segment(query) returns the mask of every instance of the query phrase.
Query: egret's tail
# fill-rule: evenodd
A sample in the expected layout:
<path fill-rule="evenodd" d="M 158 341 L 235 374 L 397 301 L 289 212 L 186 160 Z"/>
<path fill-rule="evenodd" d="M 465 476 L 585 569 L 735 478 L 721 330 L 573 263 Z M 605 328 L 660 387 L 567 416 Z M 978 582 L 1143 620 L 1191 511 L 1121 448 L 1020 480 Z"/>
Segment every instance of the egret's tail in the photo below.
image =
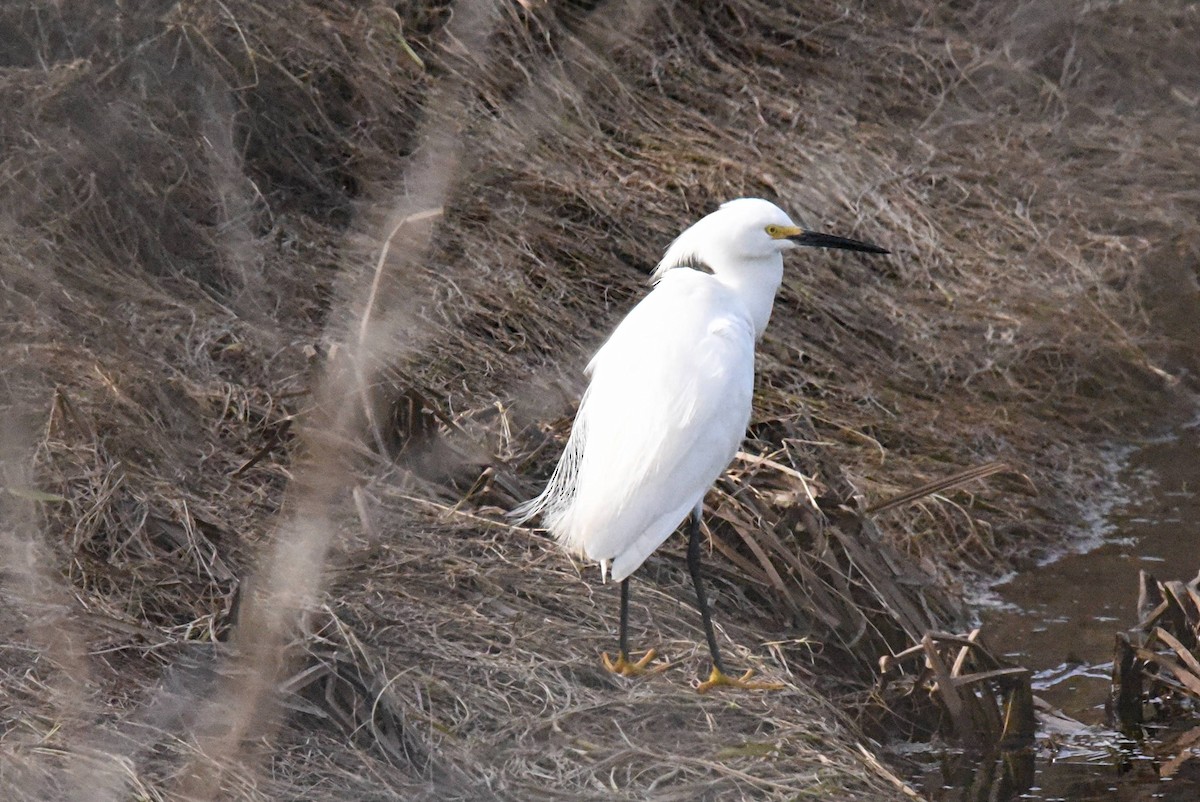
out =
<path fill-rule="evenodd" d="M 582 553 L 582 544 L 574 542 L 574 527 L 569 525 L 576 496 L 579 470 L 586 440 L 586 417 L 581 406 L 566 446 L 546 487 L 538 496 L 519 505 L 507 514 L 509 519 L 520 525 L 540 514 L 544 525 L 565 549 L 573 553 Z"/>

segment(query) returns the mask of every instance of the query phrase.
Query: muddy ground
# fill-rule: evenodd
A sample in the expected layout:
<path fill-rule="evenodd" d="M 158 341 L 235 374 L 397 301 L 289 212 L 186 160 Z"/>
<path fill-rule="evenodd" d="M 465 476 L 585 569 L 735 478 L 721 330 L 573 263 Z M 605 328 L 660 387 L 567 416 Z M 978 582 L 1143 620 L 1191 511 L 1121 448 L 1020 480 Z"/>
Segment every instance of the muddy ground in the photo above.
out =
<path fill-rule="evenodd" d="M 0 8 L 0 327 L 3 485 L 0 775 L 12 799 L 282 799 L 801 798 L 890 800 L 909 791 L 874 755 L 897 732 L 871 692 L 878 656 L 904 648 L 925 628 L 963 625 L 963 585 L 1011 569 L 1066 539 L 1109 480 L 1099 447 L 1161 424 L 1197 386 L 1197 302 L 1200 7 L 1181 2 L 723 2 L 495 3 L 205 2 L 98 3 L 21 0 Z M 715 613 L 730 662 L 787 683 L 782 693 L 696 695 L 689 685 L 708 662 L 677 542 L 668 543 L 636 576 L 633 638 L 669 656 L 673 670 L 635 683 L 608 676 L 597 658 L 616 638 L 616 588 L 559 554 L 540 532 L 508 526 L 502 512 L 538 489 L 565 438 L 587 356 L 644 291 L 647 273 L 676 232 L 725 198 L 767 196 L 813 226 L 888 246 L 887 261 L 820 252 L 793 258 L 759 357 L 756 409 L 745 451 L 708 498 Z M 1007 471 L 873 515 L 863 511 L 922 483 L 1001 460 Z"/>

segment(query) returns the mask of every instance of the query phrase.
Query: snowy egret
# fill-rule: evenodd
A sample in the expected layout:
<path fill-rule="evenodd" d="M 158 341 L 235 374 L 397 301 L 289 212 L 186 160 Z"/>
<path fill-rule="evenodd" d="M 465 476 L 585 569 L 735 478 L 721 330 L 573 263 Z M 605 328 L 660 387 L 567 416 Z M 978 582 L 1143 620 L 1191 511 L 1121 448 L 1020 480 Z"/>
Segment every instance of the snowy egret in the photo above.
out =
<path fill-rule="evenodd" d="M 701 521 L 704 494 L 736 455 L 751 416 L 755 344 L 765 331 L 783 272 L 783 252 L 799 245 L 888 254 L 885 249 L 860 241 L 809 231 L 795 225 L 785 212 L 765 199 L 743 198 L 726 203 L 685 230 L 668 248 L 652 275 L 653 289 L 621 322 L 585 368 L 590 378 L 564 451 L 544 492 L 512 511 L 519 522 L 541 513 L 544 525 L 567 551 L 601 562 L 602 577 L 610 562 L 613 579 L 621 582 L 619 644 L 616 661 L 602 654 L 606 668 L 625 677 L 662 669 L 648 667 L 656 655 L 654 649 L 635 662 L 628 658 L 627 627 L 630 574 L 691 514 L 687 560 L 713 664 L 709 678 L 697 687 L 701 693 L 719 685 L 756 689 L 783 687 L 774 683 L 750 682 L 751 670 L 738 679 L 726 674 L 713 630 L 700 569 Z"/>

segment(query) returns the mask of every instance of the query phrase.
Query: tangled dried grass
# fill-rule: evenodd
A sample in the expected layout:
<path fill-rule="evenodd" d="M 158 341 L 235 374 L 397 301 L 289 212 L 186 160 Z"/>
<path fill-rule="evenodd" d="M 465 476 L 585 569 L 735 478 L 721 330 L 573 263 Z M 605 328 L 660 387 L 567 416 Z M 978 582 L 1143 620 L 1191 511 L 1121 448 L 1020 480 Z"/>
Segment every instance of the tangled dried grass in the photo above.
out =
<path fill-rule="evenodd" d="M 1163 277 L 1186 283 L 1197 246 L 1194 152 L 1196 7 L 1023 0 L 936 8 L 909 0 L 857 5 L 731 0 L 704 12 L 677 2 L 447 4 L 164 2 L 113 15 L 92 3 L 27 0 L 0 8 L 0 303 L 3 319 L 6 501 L 4 584 L 2 779 L 21 798 L 123 797 L 492 798 L 586 797 L 894 799 L 898 785 L 826 696 L 831 666 L 851 678 L 924 622 L 952 617 L 956 575 L 993 571 L 1015 553 L 1061 539 L 1099 464 L 1090 446 L 1159 407 L 1167 380 L 1200 368 L 1195 348 L 1169 338 L 1151 312 L 1181 314 L 1179 294 L 1146 294 Z M 585 356 L 641 291 L 645 272 L 681 224 L 733 195 L 768 195 L 811 220 L 884 242 L 898 255 L 884 267 L 832 254 L 787 277 L 761 357 L 749 452 L 710 497 L 720 619 L 732 644 L 763 644 L 737 659 L 797 681 L 780 696 L 698 700 L 676 676 L 627 687 L 596 669 L 613 625 L 611 589 L 590 586 L 537 536 L 504 527 L 494 513 L 530 491 L 561 441 Z M 679 558 L 669 547 L 642 572 L 633 619 L 689 672 L 702 661 Z M 846 510 L 995 459 L 1018 471 L 863 520 Z M 301 540 L 307 549 L 294 575 L 254 568 L 257 553 L 284 555 Z M 257 700 L 282 681 L 285 710 L 247 703 L 246 677 L 258 678 Z M 814 481 L 831 525 L 811 520 L 798 476 Z M 272 581 L 297 593 L 271 618 Z M 418 229 L 398 224 L 441 207 Z M 308 611 L 298 629 L 286 605 Z"/>

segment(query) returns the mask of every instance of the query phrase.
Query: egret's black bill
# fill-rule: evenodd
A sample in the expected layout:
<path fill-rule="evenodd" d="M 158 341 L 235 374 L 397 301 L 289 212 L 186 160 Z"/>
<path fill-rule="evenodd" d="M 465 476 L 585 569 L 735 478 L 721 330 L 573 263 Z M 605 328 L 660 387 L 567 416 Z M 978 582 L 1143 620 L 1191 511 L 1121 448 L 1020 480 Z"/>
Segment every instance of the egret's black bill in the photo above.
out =
<path fill-rule="evenodd" d="M 872 244 L 864 242 L 829 234 L 807 231 L 788 238 L 799 245 L 803 246 L 845 250 L 881 254 L 890 254 L 888 250 Z"/>

